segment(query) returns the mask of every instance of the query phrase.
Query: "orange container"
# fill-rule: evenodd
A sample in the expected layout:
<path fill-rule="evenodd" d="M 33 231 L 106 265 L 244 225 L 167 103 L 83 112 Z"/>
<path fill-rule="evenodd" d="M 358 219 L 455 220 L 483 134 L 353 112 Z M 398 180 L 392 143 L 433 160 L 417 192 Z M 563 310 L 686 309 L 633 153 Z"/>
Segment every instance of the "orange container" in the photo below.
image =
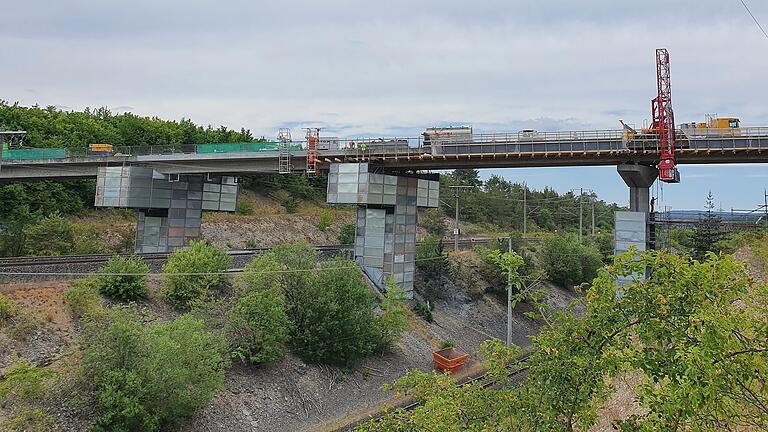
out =
<path fill-rule="evenodd" d="M 433 352 L 434 365 L 435 369 L 448 373 L 453 373 L 463 367 L 470 354 L 468 354 L 451 347 L 436 351 Z"/>

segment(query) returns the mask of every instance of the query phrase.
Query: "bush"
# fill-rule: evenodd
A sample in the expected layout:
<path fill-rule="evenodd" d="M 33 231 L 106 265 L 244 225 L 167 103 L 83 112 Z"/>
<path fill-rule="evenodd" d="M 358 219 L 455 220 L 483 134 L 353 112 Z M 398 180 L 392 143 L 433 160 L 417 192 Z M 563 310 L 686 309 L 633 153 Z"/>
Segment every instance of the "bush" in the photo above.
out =
<path fill-rule="evenodd" d="M 7 431 L 46 431 L 53 430 L 53 420 L 43 409 L 32 408 L 33 404 L 40 401 L 46 394 L 48 389 L 47 382 L 55 373 L 51 370 L 32 366 L 26 359 L 12 364 L 0 381 L 0 405 L 3 409 L 5 421 L 0 424 L 0 429 Z"/>
<path fill-rule="evenodd" d="M 428 234 L 441 238 L 447 233 L 446 220 L 439 209 L 430 209 L 424 211 L 419 214 L 419 225 L 426 230 Z"/>
<path fill-rule="evenodd" d="M 27 226 L 23 231 L 25 239 L 24 243 L 25 247 L 25 252 L 30 255 L 41 256 L 54 256 L 70 254 L 74 250 L 75 244 L 74 225 L 57 213 L 54 213 L 32 225 Z"/>
<path fill-rule="evenodd" d="M 332 212 L 328 209 L 324 209 L 321 213 L 316 224 L 317 228 L 321 231 L 325 231 L 334 224 L 334 217 Z"/>
<path fill-rule="evenodd" d="M 340 232 L 337 238 L 338 242 L 343 245 L 349 245 L 354 244 L 355 240 L 356 230 L 356 226 L 353 224 L 344 224 L 341 228 Z"/>
<path fill-rule="evenodd" d="M 440 349 L 453 348 L 457 347 L 456 346 L 456 344 L 453 340 L 447 339 L 449 340 L 443 340 L 439 346 Z"/>
<path fill-rule="evenodd" d="M 204 330 L 202 321 L 186 315 L 171 322 L 144 327 L 131 309 L 113 309 L 109 314 L 89 322 L 84 330 L 81 372 L 95 392 L 98 411 L 97 430 L 151 431 L 168 430 L 180 419 L 191 415 L 195 409 L 210 401 L 215 391 L 222 387 L 227 363 L 222 354 L 224 347 L 220 338 Z"/>
<path fill-rule="evenodd" d="M 352 262 L 340 260 L 335 260 L 324 264 L 320 272 L 310 273 L 303 286 L 293 287 L 292 294 L 287 296 L 290 302 L 288 312 L 295 325 L 291 340 L 294 351 L 306 361 L 344 365 L 348 365 L 374 351 L 379 344 L 378 330 L 374 313 L 375 297 L 363 281 L 361 275 Z"/>
<path fill-rule="evenodd" d="M 284 300 L 276 288 L 263 291 L 253 291 L 242 297 L 228 315 L 227 335 L 232 345 L 233 355 L 245 362 L 249 362 L 254 364 L 278 361 L 284 357 L 286 350 L 285 346 L 290 334 L 291 324 L 285 312 Z"/>
<path fill-rule="evenodd" d="M 555 235 L 545 239 L 542 246 L 541 257 L 544 269 L 551 281 L 563 286 L 572 286 L 591 281 L 596 277 L 598 269 L 602 266 L 601 255 L 595 246 L 580 244 L 574 236 L 565 236 Z"/>
<path fill-rule="evenodd" d="M 440 239 L 432 235 L 427 235 L 416 248 L 416 268 L 423 273 L 426 278 L 431 279 L 437 278 L 448 274 L 449 268 L 448 258 L 443 255 L 443 245 Z"/>
<path fill-rule="evenodd" d="M 247 216 L 255 214 L 255 208 L 252 202 L 247 200 L 244 195 L 239 195 L 237 199 L 236 208 L 236 214 L 241 215 L 245 215 Z"/>
<path fill-rule="evenodd" d="M 429 306 L 425 303 L 421 301 L 417 301 L 414 306 L 414 312 L 418 315 L 425 319 L 429 323 L 433 322 L 432 312 Z"/>
<path fill-rule="evenodd" d="M 287 213 L 291 214 L 296 212 L 301 201 L 290 193 L 284 190 L 277 190 L 269 196 L 276 201 L 282 206 L 284 207 Z"/>
<path fill-rule="evenodd" d="M 401 337 L 407 328 L 407 323 L 406 319 L 408 311 L 405 305 L 405 296 L 403 290 L 399 288 L 393 279 L 389 278 L 385 281 L 387 289 L 384 300 L 381 305 L 382 314 L 377 318 L 377 325 L 380 335 L 380 339 L 378 349 L 384 351 L 392 347 Z"/>
<path fill-rule="evenodd" d="M 66 303 L 75 317 L 80 318 L 101 307 L 101 299 L 94 279 L 82 279 L 75 282 L 75 286 L 67 290 L 63 296 Z"/>
<path fill-rule="evenodd" d="M 168 302 L 176 308 L 187 309 L 192 306 L 195 302 L 204 300 L 211 295 L 211 291 L 220 287 L 227 279 L 227 271 L 230 265 L 230 259 L 226 252 L 203 241 L 192 241 L 187 249 L 177 250 L 172 253 L 163 269 L 165 286 L 163 294 Z"/>
<path fill-rule="evenodd" d="M 95 280 L 95 284 L 101 294 L 123 301 L 142 299 L 148 297 L 147 282 L 149 270 L 148 266 L 141 257 L 135 256 L 128 258 L 120 256 L 113 256 L 108 262 L 106 266 L 100 269 Z"/>
<path fill-rule="evenodd" d="M 71 253 L 78 255 L 95 254 L 105 253 L 105 248 L 101 239 L 99 230 L 93 226 L 84 224 L 73 224 L 73 231 L 74 241 Z"/>
<path fill-rule="evenodd" d="M 4 321 L 14 315 L 15 311 L 15 307 L 11 301 L 6 295 L 0 294 L 0 322 Z"/>

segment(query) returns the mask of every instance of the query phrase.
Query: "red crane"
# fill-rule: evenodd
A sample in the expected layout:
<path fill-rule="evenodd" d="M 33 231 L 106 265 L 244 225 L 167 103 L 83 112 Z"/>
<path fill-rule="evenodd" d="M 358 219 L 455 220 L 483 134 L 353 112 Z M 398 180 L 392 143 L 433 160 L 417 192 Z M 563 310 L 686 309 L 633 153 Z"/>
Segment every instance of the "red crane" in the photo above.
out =
<path fill-rule="evenodd" d="M 680 179 L 679 172 L 676 167 L 675 154 L 675 128 L 674 115 L 671 102 L 670 67 L 669 56 L 667 48 L 656 49 L 657 80 L 658 90 L 658 96 L 652 100 L 652 108 L 653 122 L 650 129 L 658 134 L 660 155 L 660 160 L 657 165 L 660 180 L 669 183 L 678 183 Z"/>

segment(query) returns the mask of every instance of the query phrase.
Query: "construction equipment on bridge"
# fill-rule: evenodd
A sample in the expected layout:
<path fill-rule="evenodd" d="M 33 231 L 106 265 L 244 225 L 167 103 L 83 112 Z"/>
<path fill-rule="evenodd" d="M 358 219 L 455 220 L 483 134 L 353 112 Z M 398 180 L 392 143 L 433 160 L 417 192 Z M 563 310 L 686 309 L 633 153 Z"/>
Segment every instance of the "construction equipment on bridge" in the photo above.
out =
<path fill-rule="evenodd" d="M 284 128 L 280 128 L 278 134 L 278 172 L 281 174 L 287 174 L 292 172 L 290 142 L 292 141 L 291 136 L 290 129 Z"/>
<path fill-rule="evenodd" d="M 317 168 L 316 163 L 320 128 L 307 128 L 306 138 L 307 144 L 306 153 L 307 151 L 306 162 L 306 174 L 309 176 L 314 176 L 317 172 Z"/>
<path fill-rule="evenodd" d="M 658 94 L 652 101 L 652 110 L 653 120 L 650 130 L 658 135 L 660 154 L 660 160 L 657 165 L 660 180 L 669 183 L 678 183 L 680 179 L 679 172 L 676 167 L 675 152 L 675 125 L 671 99 L 670 70 L 669 54 L 666 48 L 656 49 L 657 80 Z"/>

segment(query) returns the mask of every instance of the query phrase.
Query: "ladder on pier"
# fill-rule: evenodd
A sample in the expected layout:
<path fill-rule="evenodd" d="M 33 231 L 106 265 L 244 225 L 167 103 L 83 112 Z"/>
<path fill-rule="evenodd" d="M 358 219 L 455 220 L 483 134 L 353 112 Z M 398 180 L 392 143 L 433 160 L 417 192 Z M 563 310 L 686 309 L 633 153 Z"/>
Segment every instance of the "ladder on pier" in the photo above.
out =
<path fill-rule="evenodd" d="M 292 143 L 290 129 L 279 129 L 278 136 L 278 160 L 279 164 L 278 169 L 279 174 L 289 174 L 292 172 L 291 157 L 291 153 L 290 144 Z"/>

